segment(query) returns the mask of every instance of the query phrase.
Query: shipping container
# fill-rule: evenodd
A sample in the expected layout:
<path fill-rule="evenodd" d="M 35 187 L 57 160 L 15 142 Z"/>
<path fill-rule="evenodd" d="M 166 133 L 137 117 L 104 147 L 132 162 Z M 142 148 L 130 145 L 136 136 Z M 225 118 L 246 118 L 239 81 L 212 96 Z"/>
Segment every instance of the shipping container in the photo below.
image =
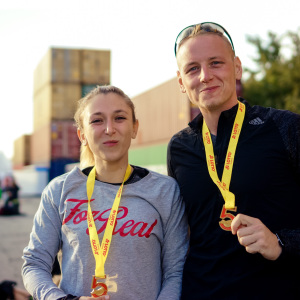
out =
<path fill-rule="evenodd" d="M 82 85 L 81 90 L 81 96 L 83 97 L 85 96 L 92 90 L 96 87 L 97 87 L 98 84 L 91 84 L 87 85 Z"/>
<path fill-rule="evenodd" d="M 77 135 L 77 129 L 74 125 L 74 120 L 65 120 L 63 121 L 53 121 L 48 124 L 43 126 L 39 129 L 34 131 L 32 135 L 31 148 L 31 160 L 33 164 L 45 164 L 45 163 L 49 165 L 51 160 L 56 159 L 69 159 L 73 162 L 74 161 L 79 161 L 80 153 L 80 143 L 79 139 Z"/>
<path fill-rule="evenodd" d="M 77 106 L 77 102 L 81 97 L 81 93 L 82 93 L 80 84 L 54 83 L 44 86 L 39 92 L 34 95 L 34 115 L 34 122 L 33 126 L 34 130 L 37 130 L 43 126 L 43 125 L 48 124 L 53 120 L 64 120 L 73 119 L 75 111 Z"/>
<path fill-rule="evenodd" d="M 31 163 L 33 164 L 37 164 L 37 165 L 46 163 L 47 165 L 51 158 L 51 132 L 50 128 L 51 128 L 49 124 L 47 124 L 42 126 L 38 129 L 34 130 L 31 136 Z"/>
<path fill-rule="evenodd" d="M 54 159 L 50 161 L 50 165 L 48 179 L 50 181 L 56 177 L 66 173 L 66 167 L 69 163 L 70 164 L 78 162 L 77 160 L 68 158 L 62 158 L 58 159 Z"/>
<path fill-rule="evenodd" d="M 74 121 L 57 121 L 51 123 L 51 159 L 64 158 L 69 158 L 73 159 L 78 160 L 80 155 L 80 141 L 77 135 L 77 129 L 74 125 Z"/>
<path fill-rule="evenodd" d="M 80 50 L 76 49 L 67 49 L 51 48 L 42 59 L 36 68 L 34 72 L 34 94 L 36 93 L 46 85 L 53 83 L 79 83 L 81 74 L 80 69 L 81 68 L 80 61 Z"/>
<path fill-rule="evenodd" d="M 94 84 L 105 85 L 110 84 L 110 50 L 89 50 L 85 49 L 81 51 L 81 82 L 83 85 L 88 84 Z"/>
<path fill-rule="evenodd" d="M 132 145 L 142 145 L 152 143 L 167 142 L 172 136 L 174 134 L 187 126 L 190 119 L 190 104 L 186 94 L 182 94 L 179 89 L 177 78 L 174 78 L 150 90 L 132 98 L 136 108 L 136 114 L 140 124 L 138 133 L 136 139 L 132 141 Z"/>
<path fill-rule="evenodd" d="M 21 197 L 25 197 L 40 196 L 42 192 L 46 186 L 48 182 L 49 172 L 49 168 L 47 167 L 38 167 L 33 165 L 29 165 L 19 170 L 15 170 L 13 171 L 13 175 L 15 178 L 20 188 L 20 193 L 19 193 Z"/>
<path fill-rule="evenodd" d="M 20 169 L 24 167 L 25 166 L 30 164 L 30 151 L 31 147 L 30 144 L 31 136 L 29 135 L 23 135 L 14 141 L 14 147 L 13 164 L 13 168 L 16 169 Z"/>

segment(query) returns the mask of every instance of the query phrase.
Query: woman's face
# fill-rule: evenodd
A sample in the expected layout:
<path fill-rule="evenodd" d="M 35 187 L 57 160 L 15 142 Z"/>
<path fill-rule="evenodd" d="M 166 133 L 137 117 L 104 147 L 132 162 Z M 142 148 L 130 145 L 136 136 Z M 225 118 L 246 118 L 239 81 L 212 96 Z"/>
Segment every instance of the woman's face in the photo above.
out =
<path fill-rule="evenodd" d="M 78 130 L 79 137 L 83 144 L 88 145 L 94 156 L 96 164 L 99 161 L 105 161 L 109 163 L 128 163 L 128 150 L 131 143 L 131 139 L 136 137 L 138 128 L 138 120 L 134 125 L 132 117 L 132 111 L 125 101 L 120 95 L 113 93 L 109 93 L 107 94 L 100 94 L 91 99 L 83 112 L 83 130 Z"/>

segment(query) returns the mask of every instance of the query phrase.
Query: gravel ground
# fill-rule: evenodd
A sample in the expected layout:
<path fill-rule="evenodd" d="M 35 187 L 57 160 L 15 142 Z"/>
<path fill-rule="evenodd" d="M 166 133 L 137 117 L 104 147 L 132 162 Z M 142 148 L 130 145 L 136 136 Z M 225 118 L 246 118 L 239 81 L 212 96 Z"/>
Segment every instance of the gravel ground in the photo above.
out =
<path fill-rule="evenodd" d="M 32 227 L 34 215 L 38 207 L 41 198 L 34 197 L 36 198 L 20 198 L 20 207 L 21 215 L 15 216 L 0 216 L 0 260 L 1 264 L 0 273 L 0 282 L 3 280 L 12 280 L 17 282 L 17 287 L 24 288 L 21 275 L 21 269 L 23 262 L 22 258 L 21 258 L 24 247 L 29 243 L 29 237 Z"/>

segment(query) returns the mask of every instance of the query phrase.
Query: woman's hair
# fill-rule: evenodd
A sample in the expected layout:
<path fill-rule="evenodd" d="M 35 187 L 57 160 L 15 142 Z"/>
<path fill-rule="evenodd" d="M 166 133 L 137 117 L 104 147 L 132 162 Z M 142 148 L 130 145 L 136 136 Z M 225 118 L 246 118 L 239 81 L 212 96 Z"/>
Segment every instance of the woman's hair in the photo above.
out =
<path fill-rule="evenodd" d="M 90 100 L 96 96 L 100 94 L 105 94 L 114 93 L 122 97 L 128 106 L 131 108 L 132 114 L 133 123 L 136 123 L 135 107 L 131 99 L 120 89 L 114 86 L 108 85 L 104 86 L 98 86 L 91 91 L 77 102 L 77 109 L 75 113 L 74 118 L 76 123 L 76 127 L 82 131 L 83 129 L 83 113 Z M 94 156 L 87 143 L 86 145 L 81 144 L 80 155 L 80 168 L 84 168 L 89 166 L 93 166 L 95 163 Z"/>

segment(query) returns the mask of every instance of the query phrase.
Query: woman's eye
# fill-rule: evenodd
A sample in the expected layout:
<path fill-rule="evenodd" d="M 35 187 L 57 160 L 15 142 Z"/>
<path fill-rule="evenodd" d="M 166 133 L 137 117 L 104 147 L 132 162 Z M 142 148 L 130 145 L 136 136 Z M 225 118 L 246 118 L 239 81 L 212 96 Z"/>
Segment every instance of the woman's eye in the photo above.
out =
<path fill-rule="evenodd" d="M 90 122 L 91 123 L 100 123 L 104 120 L 100 119 L 95 119 Z"/>
<path fill-rule="evenodd" d="M 116 119 L 117 121 L 121 121 L 127 119 L 123 116 L 117 116 Z"/>

